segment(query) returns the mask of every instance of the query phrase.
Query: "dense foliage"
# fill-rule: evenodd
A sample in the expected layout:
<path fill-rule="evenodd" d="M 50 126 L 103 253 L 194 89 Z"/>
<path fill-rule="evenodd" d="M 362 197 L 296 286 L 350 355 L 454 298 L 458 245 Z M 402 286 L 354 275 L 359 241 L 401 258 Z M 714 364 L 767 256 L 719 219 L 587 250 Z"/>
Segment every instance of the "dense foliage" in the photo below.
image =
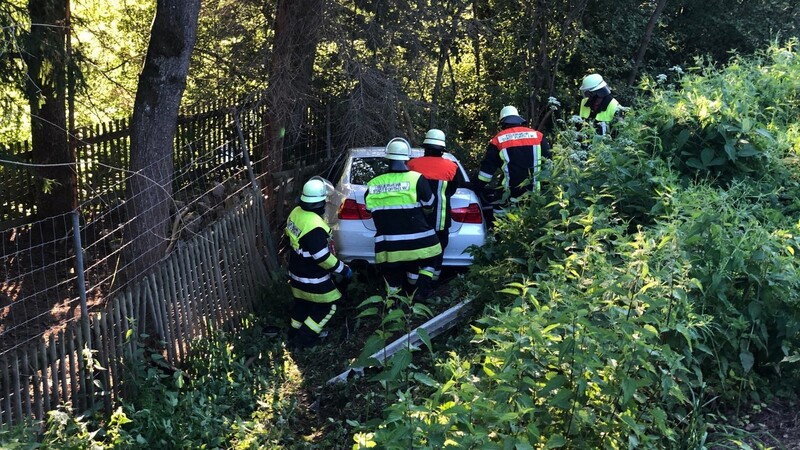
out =
<path fill-rule="evenodd" d="M 432 373 L 418 373 L 387 409 L 384 423 L 356 436 L 357 448 L 436 448 L 449 445 L 461 448 L 697 448 L 714 444 L 735 445 L 742 433 L 709 420 L 708 412 L 743 407 L 772 395 L 791 394 L 798 381 L 800 301 L 797 257 L 800 220 L 796 204 L 798 140 L 796 114 L 800 65 L 795 41 L 786 47 L 774 47 L 752 59 L 738 59 L 722 71 L 703 64 L 668 83 L 664 76 L 649 83 L 647 100 L 626 116 L 624 127 L 615 139 L 595 139 L 585 159 L 585 149 L 573 131 L 564 128 L 547 189 L 498 221 L 495 241 L 476 252 L 480 263 L 473 270 L 474 295 L 486 303 L 484 316 L 474 323 L 470 348 L 440 360 Z"/>

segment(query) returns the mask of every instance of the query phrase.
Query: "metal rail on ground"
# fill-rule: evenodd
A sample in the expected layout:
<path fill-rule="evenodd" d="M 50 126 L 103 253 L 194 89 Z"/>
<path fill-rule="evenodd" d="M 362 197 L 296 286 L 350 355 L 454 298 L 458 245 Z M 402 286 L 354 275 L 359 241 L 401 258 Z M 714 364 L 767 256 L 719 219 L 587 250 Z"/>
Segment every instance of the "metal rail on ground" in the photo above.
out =
<path fill-rule="evenodd" d="M 371 357 L 384 362 L 400 349 L 410 347 L 417 347 L 421 340 L 418 333 L 420 329 L 425 330 L 431 339 L 439 335 L 453 327 L 460 319 L 459 314 L 465 306 L 471 303 L 472 299 L 466 299 L 443 312 L 401 337 L 391 343 L 382 349 L 371 355 Z M 364 372 L 364 367 L 353 367 L 348 369 L 327 381 L 328 384 L 343 382 L 354 376 L 361 376 Z"/>

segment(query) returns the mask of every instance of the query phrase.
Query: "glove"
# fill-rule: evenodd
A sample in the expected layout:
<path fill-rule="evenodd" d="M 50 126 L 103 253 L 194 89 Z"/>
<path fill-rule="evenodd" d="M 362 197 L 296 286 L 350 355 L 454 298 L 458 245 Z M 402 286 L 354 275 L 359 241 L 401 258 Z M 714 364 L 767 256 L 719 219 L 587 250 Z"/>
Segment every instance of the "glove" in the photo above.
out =
<path fill-rule="evenodd" d="M 347 265 L 345 265 L 345 267 L 342 273 L 344 280 L 349 281 L 351 280 L 353 276 L 353 272 L 351 268 Z"/>
<path fill-rule="evenodd" d="M 352 279 L 353 273 L 350 267 L 345 264 L 344 269 L 340 272 L 334 274 L 334 280 L 337 285 L 343 282 L 348 282 Z"/>

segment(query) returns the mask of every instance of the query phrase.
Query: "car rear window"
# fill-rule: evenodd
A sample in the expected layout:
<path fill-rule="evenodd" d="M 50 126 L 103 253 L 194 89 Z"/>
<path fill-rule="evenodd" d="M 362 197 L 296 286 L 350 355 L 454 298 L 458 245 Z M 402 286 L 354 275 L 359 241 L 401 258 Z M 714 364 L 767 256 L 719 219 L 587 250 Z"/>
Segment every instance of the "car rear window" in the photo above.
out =
<path fill-rule="evenodd" d="M 356 184 L 365 185 L 374 177 L 388 172 L 388 165 L 387 161 L 384 157 L 374 156 L 365 156 L 361 157 L 353 157 L 350 172 L 350 184 Z M 469 182 L 469 177 L 462 165 L 454 156 L 447 159 L 449 159 L 457 164 L 465 180 Z"/>
<path fill-rule="evenodd" d="M 353 157 L 350 173 L 350 184 L 361 184 L 365 185 L 370 180 L 376 176 L 386 173 L 388 170 L 388 164 L 386 159 L 379 157 Z"/>

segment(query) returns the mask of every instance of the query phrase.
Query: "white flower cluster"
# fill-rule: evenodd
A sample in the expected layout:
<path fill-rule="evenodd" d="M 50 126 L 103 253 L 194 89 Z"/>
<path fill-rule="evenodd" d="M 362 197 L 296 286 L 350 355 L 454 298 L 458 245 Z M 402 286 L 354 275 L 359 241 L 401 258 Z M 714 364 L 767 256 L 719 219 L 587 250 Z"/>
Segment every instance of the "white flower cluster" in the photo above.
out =
<path fill-rule="evenodd" d="M 684 72 L 682 68 L 678 65 L 676 65 L 672 67 L 667 70 L 674 72 L 679 75 L 683 74 Z"/>
<path fill-rule="evenodd" d="M 620 137 L 617 142 L 620 146 L 625 147 L 633 147 L 635 146 L 635 142 L 629 138 L 625 137 Z"/>
<path fill-rule="evenodd" d="M 656 78 L 656 79 L 659 84 L 663 84 L 667 79 L 668 78 L 667 75 L 663 74 L 658 74 Z"/>
<path fill-rule="evenodd" d="M 587 160 L 588 154 L 586 150 L 575 150 L 570 153 L 569 158 L 573 161 L 580 164 L 585 162 Z"/>
<path fill-rule="evenodd" d="M 571 123 L 576 124 L 583 123 L 583 119 L 578 115 L 572 115 L 569 120 L 570 122 Z"/>
<path fill-rule="evenodd" d="M 557 100 L 558 99 L 552 96 L 548 98 L 548 101 L 549 109 L 554 111 L 558 109 L 561 105 L 561 103 Z"/>

